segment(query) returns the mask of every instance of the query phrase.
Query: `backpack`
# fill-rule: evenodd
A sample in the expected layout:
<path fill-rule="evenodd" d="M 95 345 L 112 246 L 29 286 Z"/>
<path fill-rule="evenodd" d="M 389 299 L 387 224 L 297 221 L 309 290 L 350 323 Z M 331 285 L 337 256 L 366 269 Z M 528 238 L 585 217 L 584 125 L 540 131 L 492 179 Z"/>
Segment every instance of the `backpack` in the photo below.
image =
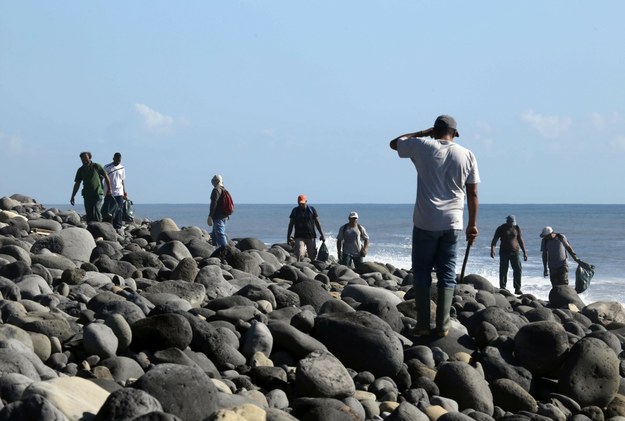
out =
<path fill-rule="evenodd" d="M 232 197 L 228 191 L 224 188 L 220 197 L 219 206 L 222 213 L 225 217 L 230 216 L 234 211 L 234 203 Z"/>

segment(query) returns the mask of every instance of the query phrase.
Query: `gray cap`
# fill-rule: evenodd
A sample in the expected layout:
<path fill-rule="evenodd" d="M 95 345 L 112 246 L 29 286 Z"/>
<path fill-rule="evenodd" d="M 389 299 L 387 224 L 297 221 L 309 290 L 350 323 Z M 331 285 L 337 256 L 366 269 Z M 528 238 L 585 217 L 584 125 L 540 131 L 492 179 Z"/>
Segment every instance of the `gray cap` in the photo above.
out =
<path fill-rule="evenodd" d="M 448 115 L 441 115 L 436 118 L 434 125 L 434 128 L 446 129 L 450 128 L 456 130 L 456 132 L 455 137 L 459 137 L 459 134 L 457 130 L 457 125 L 456 120 L 452 117 Z"/>

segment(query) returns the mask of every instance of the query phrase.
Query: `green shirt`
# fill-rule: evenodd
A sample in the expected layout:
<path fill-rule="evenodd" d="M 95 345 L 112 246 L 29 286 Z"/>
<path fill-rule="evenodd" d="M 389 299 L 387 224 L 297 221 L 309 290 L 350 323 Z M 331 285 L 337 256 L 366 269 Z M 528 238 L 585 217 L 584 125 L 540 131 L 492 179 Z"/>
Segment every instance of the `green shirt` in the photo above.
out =
<path fill-rule="evenodd" d="M 79 167 L 76 173 L 75 182 L 82 182 L 83 184 L 82 196 L 101 195 L 103 194 L 102 178 L 105 178 L 106 173 L 103 167 L 99 164 L 92 162 L 90 164 Z"/>

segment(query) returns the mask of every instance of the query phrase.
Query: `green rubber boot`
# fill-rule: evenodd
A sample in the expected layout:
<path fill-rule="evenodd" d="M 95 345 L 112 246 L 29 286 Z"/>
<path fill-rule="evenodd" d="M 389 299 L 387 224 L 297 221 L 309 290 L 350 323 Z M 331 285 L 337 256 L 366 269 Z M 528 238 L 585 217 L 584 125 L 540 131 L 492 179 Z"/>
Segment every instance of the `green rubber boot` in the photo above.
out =
<path fill-rule="evenodd" d="M 436 331 L 439 337 L 443 337 L 448 335 L 451 325 L 450 314 L 450 310 L 454 294 L 454 288 L 440 288 L 438 291 L 438 297 L 436 313 Z"/>
<path fill-rule="evenodd" d="M 414 333 L 419 336 L 425 336 L 430 335 L 431 331 L 430 320 L 430 287 L 415 287 L 413 288 L 415 295 L 415 304 L 417 315 L 417 324 Z"/>

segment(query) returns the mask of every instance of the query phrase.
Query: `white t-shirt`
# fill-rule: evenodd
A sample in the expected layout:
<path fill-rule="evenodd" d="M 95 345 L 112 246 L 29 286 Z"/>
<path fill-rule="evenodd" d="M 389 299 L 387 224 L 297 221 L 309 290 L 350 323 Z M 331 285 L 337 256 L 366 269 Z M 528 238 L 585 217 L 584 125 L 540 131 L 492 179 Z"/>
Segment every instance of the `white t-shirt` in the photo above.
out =
<path fill-rule="evenodd" d="M 104 168 L 108 175 L 111 183 L 112 191 L 112 196 L 124 196 L 124 187 L 122 183 L 125 179 L 125 169 L 122 164 L 116 165 L 112 162 L 104 166 Z M 104 182 L 104 193 L 106 194 L 108 190 L 108 186 Z"/>
<path fill-rule="evenodd" d="M 465 184 L 475 184 L 480 182 L 476 158 L 471 151 L 454 142 L 437 139 L 411 138 L 404 137 L 397 140 L 397 150 L 400 158 L 410 158 L 415 165 L 418 175 L 416 202 L 413 215 L 413 222 L 416 227 L 430 231 L 437 231 L 449 229 L 463 229 L 463 212 L 465 196 Z"/>

